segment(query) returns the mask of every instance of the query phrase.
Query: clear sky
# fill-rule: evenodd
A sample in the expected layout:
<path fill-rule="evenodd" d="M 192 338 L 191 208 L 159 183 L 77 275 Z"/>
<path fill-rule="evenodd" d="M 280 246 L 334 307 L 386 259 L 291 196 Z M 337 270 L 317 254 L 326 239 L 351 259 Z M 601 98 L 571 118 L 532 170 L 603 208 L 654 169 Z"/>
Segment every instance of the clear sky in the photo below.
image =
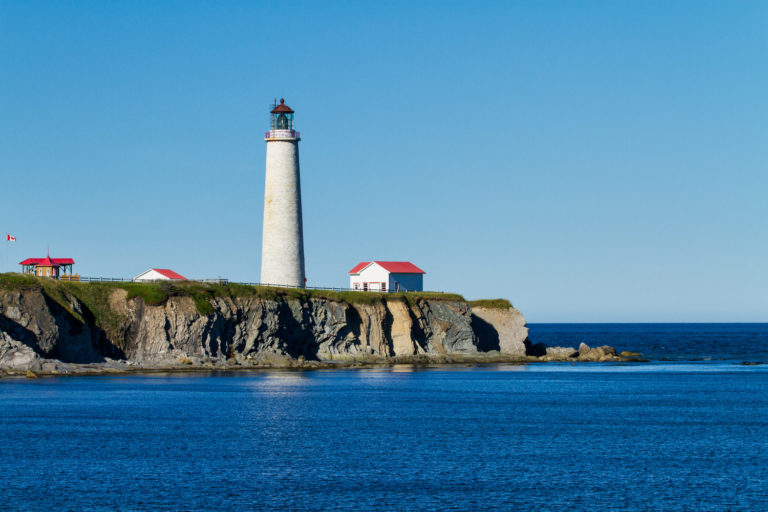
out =
<path fill-rule="evenodd" d="M 425 288 L 458 292 L 469 298 L 507 297 L 532 321 L 768 321 L 768 1 L 453 2 L 162 2 L 0 1 L 0 229 L 19 238 L 10 248 L 10 268 L 23 258 L 44 256 L 73 257 L 81 275 L 131 277 L 150 267 L 169 267 L 188 277 L 259 280 L 265 149 L 269 104 L 282 95 L 295 111 L 300 143 L 307 273 L 310 286 L 348 286 L 347 271 L 361 260 L 410 260 L 426 270 Z"/>

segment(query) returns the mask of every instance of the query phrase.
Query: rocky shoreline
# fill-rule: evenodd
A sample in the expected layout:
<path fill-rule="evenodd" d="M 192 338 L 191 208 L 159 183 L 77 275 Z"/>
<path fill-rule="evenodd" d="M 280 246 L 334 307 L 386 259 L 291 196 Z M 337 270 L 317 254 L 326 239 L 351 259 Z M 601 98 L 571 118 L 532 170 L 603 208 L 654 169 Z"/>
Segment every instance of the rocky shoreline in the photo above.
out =
<path fill-rule="evenodd" d="M 583 344 L 578 348 L 550 347 L 531 343 L 523 314 L 503 300 L 469 302 L 458 296 L 430 294 L 338 294 L 256 287 L 212 286 L 197 282 L 180 287 L 147 284 L 63 283 L 48 280 L 0 281 L 0 376 L 119 374 L 143 372 L 166 372 L 343 368 L 407 364 L 416 366 L 563 361 L 583 362 L 638 361 L 638 354 L 618 352 L 611 347 L 591 348 Z"/>
<path fill-rule="evenodd" d="M 504 364 L 520 365 L 552 362 L 575 363 L 610 362 L 646 362 L 639 354 L 631 352 L 623 352 L 611 355 L 614 350 L 609 346 L 593 348 L 583 356 L 579 356 L 578 350 L 558 347 L 558 355 L 514 357 L 498 353 L 490 353 L 473 356 L 425 356 L 361 359 L 342 361 L 297 360 L 287 359 L 281 362 L 240 364 L 241 363 L 212 361 L 156 365 L 135 363 L 131 361 L 109 360 L 97 363 L 66 363 L 56 360 L 46 359 L 35 365 L 10 366 L 6 365 L 0 366 L 0 377 L 16 377 L 35 378 L 49 376 L 87 376 L 185 373 L 207 373 L 282 370 L 302 371 L 307 370 L 362 369 L 405 367 L 416 369 L 427 368 L 485 366 Z M 560 356 L 571 351 L 575 355 Z"/>

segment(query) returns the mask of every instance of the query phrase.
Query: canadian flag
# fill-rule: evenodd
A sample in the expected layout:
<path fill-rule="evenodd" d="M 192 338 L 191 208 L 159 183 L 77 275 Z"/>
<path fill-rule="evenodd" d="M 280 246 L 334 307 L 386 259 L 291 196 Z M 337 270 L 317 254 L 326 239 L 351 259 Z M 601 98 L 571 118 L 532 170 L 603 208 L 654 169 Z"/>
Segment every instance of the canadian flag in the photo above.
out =
<path fill-rule="evenodd" d="M 7 234 L 6 237 L 7 241 L 14 242 L 16 242 L 16 237 L 9 234 Z"/>

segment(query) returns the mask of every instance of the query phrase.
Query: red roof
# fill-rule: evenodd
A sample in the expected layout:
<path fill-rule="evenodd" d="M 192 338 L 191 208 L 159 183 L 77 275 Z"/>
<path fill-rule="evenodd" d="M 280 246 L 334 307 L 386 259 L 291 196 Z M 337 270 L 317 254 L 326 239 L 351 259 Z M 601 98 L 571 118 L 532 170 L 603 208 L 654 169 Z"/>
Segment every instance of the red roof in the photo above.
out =
<path fill-rule="evenodd" d="M 371 263 L 375 263 L 391 273 L 423 274 L 427 273 L 409 262 L 395 261 L 374 261 L 372 262 L 361 262 L 348 272 L 350 274 L 357 274 Z"/>
<path fill-rule="evenodd" d="M 351 274 L 355 274 L 358 273 L 364 268 L 372 262 L 360 262 L 347 273 Z"/>
<path fill-rule="evenodd" d="M 151 269 L 170 279 L 182 280 L 186 280 L 186 278 L 175 272 L 169 269 L 158 269 L 154 268 L 156 269 Z"/>
<path fill-rule="evenodd" d="M 408 273 L 425 274 L 425 272 L 413 264 L 409 262 L 381 261 L 374 261 L 374 263 L 377 263 L 391 273 Z"/>
<path fill-rule="evenodd" d="M 72 265 L 75 263 L 73 259 L 69 258 L 28 258 L 18 264 L 23 265 L 38 265 L 45 260 L 48 259 L 55 265 Z"/>
<path fill-rule="evenodd" d="M 49 256 L 45 256 L 47 257 L 43 259 L 38 263 L 37 262 L 37 266 L 56 267 L 60 266 L 60 264 L 54 263 Z"/>
<path fill-rule="evenodd" d="M 281 104 L 277 106 L 270 112 L 273 113 L 294 113 L 294 111 L 284 103 L 284 99 L 281 98 L 280 103 Z"/>

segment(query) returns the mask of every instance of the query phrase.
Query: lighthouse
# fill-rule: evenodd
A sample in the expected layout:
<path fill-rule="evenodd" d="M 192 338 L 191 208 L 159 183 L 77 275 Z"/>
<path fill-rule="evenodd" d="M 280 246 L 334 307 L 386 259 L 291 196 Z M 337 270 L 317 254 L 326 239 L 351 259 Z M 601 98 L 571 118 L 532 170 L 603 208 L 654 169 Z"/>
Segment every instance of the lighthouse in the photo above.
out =
<path fill-rule="evenodd" d="M 300 133 L 294 129 L 294 111 L 281 99 L 279 105 L 275 105 L 271 112 L 271 129 L 265 134 L 266 148 L 266 167 L 261 269 L 260 282 L 266 284 L 305 287 L 305 272 L 298 144 L 300 140 Z"/>

